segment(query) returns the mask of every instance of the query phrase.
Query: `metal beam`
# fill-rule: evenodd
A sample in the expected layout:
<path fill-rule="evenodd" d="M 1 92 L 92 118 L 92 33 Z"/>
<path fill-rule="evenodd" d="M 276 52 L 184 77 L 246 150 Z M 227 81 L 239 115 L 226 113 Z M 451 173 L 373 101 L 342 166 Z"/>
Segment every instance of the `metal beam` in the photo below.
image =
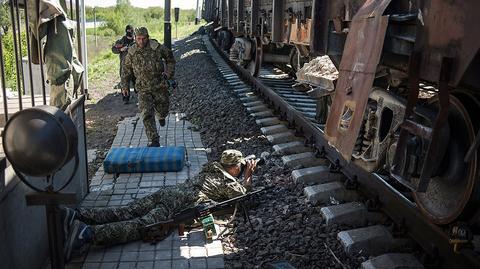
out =
<path fill-rule="evenodd" d="M 229 29 L 233 29 L 234 27 L 234 10 L 235 0 L 228 0 L 228 27 Z"/>
<path fill-rule="evenodd" d="M 236 31 L 239 32 L 244 32 L 245 30 L 245 19 L 244 4 L 244 0 L 237 0 L 237 26 Z"/>
<path fill-rule="evenodd" d="M 284 1 L 282 0 L 273 0 L 273 5 L 272 10 L 273 8 L 272 23 L 272 42 L 282 42 L 283 27 L 284 5 Z"/>
<path fill-rule="evenodd" d="M 251 18 L 250 25 L 251 29 L 250 30 L 252 35 L 254 36 L 258 36 L 260 32 L 259 18 L 260 0 L 251 0 Z"/>

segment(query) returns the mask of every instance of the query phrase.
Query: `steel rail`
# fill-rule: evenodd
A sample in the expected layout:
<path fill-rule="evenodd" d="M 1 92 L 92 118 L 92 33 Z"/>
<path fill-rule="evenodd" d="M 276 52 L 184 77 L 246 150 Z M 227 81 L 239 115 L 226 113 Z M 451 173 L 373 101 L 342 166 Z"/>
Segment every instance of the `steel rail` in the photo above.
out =
<path fill-rule="evenodd" d="M 336 149 L 330 146 L 322 131 L 303 115 L 284 100 L 273 90 L 258 79 L 250 75 L 250 73 L 231 62 L 226 54 L 220 50 L 214 41 L 209 39 L 213 46 L 226 63 L 246 82 L 256 89 L 261 96 L 293 126 L 303 133 L 310 145 L 317 149 L 320 155 L 339 167 L 341 172 L 351 179 L 355 179 L 359 184 L 359 190 L 370 197 L 378 198 L 380 209 L 384 212 L 397 224 L 406 228 L 406 232 L 431 256 L 438 261 L 442 268 L 480 268 L 480 257 L 472 251 L 467 249 L 462 250 L 458 253 L 454 253 L 453 246 L 449 242 L 449 236 L 445 229 L 432 223 L 419 212 L 416 205 L 391 186 L 379 175 L 375 173 L 370 173 L 352 163 L 344 160 Z"/>

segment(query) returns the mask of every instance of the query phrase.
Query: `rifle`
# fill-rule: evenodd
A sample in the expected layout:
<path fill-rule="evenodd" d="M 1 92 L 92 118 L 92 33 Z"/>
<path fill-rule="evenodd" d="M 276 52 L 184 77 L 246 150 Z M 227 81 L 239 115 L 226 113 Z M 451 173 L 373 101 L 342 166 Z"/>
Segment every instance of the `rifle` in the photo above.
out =
<path fill-rule="evenodd" d="M 203 203 L 196 206 L 185 209 L 173 215 L 170 219 L 144 226 L 140 230 L 141 238 L 146 242 L 155 243 L 164 239 L 170 235 L 175 228 L 179 227 L 179 234 L 183 234 L 183 224 L 188 221 L 207 216 L 218 211 L 230 208 L 257 194 L 271 188 L 272 187 L 268 187 L 257 190 L 220 202 Z M 247 212 L 242 203 L 242 208 L 247 219 L 248 217 Z"/>

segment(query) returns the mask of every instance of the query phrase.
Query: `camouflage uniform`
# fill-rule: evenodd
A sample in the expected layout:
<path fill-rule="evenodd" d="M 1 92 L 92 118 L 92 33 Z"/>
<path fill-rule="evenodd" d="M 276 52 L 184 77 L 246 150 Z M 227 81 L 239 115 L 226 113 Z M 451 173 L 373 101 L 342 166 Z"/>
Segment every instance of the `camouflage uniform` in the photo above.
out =
<path fill-rule="evenodd" d="M 222 154 L 221 163 L 217 162 L 208 163 L 203 167 L 201 172 L 193 179 L 174 187 L 162 189 L 150 195 L 132 202 L 126 206 L 101 208 L 82 208 L 78 210 L 80 220 L 91 225 L 94 235 L 94 244 L 101 245 L 108 245 L 128 242 L 141 239 L 140 237 L 139 228 L 149 224 L 169 219 L 170 216 L 186 208 L 194 206 L 202 202 L 213 201 L 223 201 L 246 193 L 247 189 L 234 177 L 225 171 L 222 164 L 227 165 L 235 165 L 243 162 L 243 156 L 239 151 L 233 150 L 227 150 Z"/>
<path fill-rule="evenodd" d="M 139 108 L 142 114 L 147 137 L 151 141 L 158 141 L 159 137 L 156 127 L 155 118 L 155 113 L 159 119 L 164 119 L 168 115 L 169 105 L 169 96 L 167 80 L 173 78 L 175 69 L 175 62 L 172 51 L 167 48 L 155 40 L 150 39 L 147 45 L 143 48 L 138 47 L 137 44 L 130 47 L 123 63 L 121 83 L 123 89 L 128 88 L 130 79 L 136 77 L 136 88 L 138 92 Z M 135 30 L 135 35 L 141 35 L 148 36 L 147 28 L 141 27 Z M 164 60 L 166 64 L 166 70 L 164 70 Z M 162 77 L 165 73 L 166 78 Z"/>
<path fill-rule="evenodd" d="M 135 42 L 134 35 L 133 37 L 133 32 L 129 32 L 131 33 L 131 38 L 127 37 L 128 33 L 127 31 L 133 31 L 133 27 L 129 25 L 127 25 L 125 30 L 126 34 L 116 41 L 113 45 L 111 49 L 114 54 L 119 54 L 120 64 L 119 73 L 121 78 L 122 72 L 123 61 L 128 53 L 129 52 L 120 50 L 124 47 L 128 47 L 132 46 Z"/>

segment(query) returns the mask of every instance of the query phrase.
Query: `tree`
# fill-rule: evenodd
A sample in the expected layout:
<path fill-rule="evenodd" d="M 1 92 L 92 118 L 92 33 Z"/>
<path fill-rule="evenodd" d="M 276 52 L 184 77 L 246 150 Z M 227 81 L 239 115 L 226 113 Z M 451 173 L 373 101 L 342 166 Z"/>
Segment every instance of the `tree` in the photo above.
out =
<path fill-rule="evenodd" d="M 3 29 L 1 30 L 5 31 L 7 30 L 10 24 L 10 16 L 7 5 L 1 1 L 0 2 L 0 25 Z"/>
<path fill-rule="evenodd" d="M 129 0 L 117 0 L 116 3 L 117 6 L 131 6 L 131 4 Z"/>

